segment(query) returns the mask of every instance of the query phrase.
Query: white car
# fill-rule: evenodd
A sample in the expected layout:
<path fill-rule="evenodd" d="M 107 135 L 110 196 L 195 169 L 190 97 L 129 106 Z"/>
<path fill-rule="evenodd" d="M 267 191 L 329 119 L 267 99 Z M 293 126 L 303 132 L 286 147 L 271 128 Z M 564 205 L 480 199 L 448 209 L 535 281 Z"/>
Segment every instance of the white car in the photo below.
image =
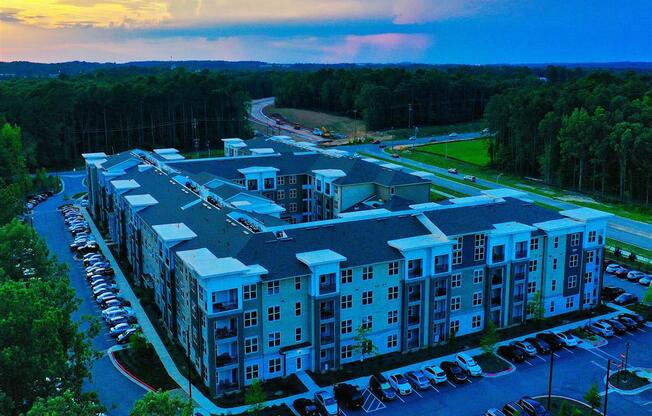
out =
<path fill-rule="evenodd" d="M 401 374 L 397 373 L 389 376 L 389 380 L 390 384 L 398 394 L 405 396 L 412 393 L 412 389 L 410 384 L 406 378 Z"/>
<path fill-rule="evenodd" d="M 102 311 L 102 316 L 105 317 L 115 312 L 119 312 L 118 313 L 129 317 L 134 316 L 135 316 L 135 313 L 133 309 L 129 307 L 111 307 Z"/>
<path fill-rule="evenodd" d="M 435 365 L 428 366 L 423 366 L 422 371 L 427 378 L 429 379 L 432 384 L 436 384 L 443 383 L 447 381 L 447 377 L 445 372 L 439 366 Z"/>
<path fill-rule="evenodd" d="M 335 399 L 332 394 L 326 391 L 319 391 L 314 394 L 314 398 L 317 405 L 322 410 L 321 414 L 325 416 L 338 416 L 338 405 Z"/>
<path fill-rule="evenodd" d="M 606 338 L 612 337 L 614 335 L 613 328 L 609 325 L 605 323 L 601 322 L 593 322 L 586 328 L 591 332 Z"/>
<path fill-rule="evenodd" d="M 471 356 L 465 353 L 458 353 L 455 357 L 458 365 L 465 371 L 470 375 L 476 377 L 481 376 L 482 372 L 482 368 L 475 361 Z"/>
<path fill-rule="evenodd" d="M 458 174 L 458 170 L 455 168 L 450 168 L 446 171 L 448 171 L 448 173 L 454 174 Z"/>
<path fill-rule="evenodd" d="M 606 267 L 605 271 L 612 274 L 616 271 L 622 267 L 622 266 L 616 263 L 611 263 Z"/>
<path fill-rule="evenodd" d="M 645 276 L 639 279 L 638 283 L 644 286 L 649 286 L 652 281 L 652 275 L 645 275 Z"/>
<path fill-rule="evenodd" d="M 575 347 L 577 346 L 579 341 L 578 340 L 575 336 L 569 333 L 565 332 L 560 332 L 556 334 L 557 336 L 566 347 Z"/>
<path fill-rule="evenodd" d="M 457 133 L 453 132 L 454 133 L 450 133 L 449 136 L 450 137 L 457 137 Z"/>

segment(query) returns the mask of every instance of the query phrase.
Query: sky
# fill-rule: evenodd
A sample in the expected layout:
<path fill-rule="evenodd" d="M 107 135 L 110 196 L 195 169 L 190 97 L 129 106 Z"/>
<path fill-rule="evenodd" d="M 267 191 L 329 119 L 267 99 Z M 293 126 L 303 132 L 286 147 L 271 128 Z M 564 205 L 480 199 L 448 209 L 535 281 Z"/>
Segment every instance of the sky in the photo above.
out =
<path fill-rule="evenodd" d="M 336 63 L 341 62 L 386 63 L 408 62 L 440 64 L 551 63 L 635 61 L 652 61 L 652 0 L 272 0 L 1 0 L 0 5 L 0 61 L 26 60 L 38 62 L 60 62 L 74 60 L 105 62 L 122 62 L 148 60 L 254 60 L 281 63 Z"/>

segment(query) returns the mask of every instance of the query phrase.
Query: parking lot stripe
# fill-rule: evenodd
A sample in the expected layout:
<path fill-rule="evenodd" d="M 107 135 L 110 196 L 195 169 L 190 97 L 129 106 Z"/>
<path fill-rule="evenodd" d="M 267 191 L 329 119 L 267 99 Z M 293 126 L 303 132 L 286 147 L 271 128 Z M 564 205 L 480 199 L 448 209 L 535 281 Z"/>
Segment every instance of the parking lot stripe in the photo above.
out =
<path fill-rule="evenodd" d="M 415 389 L 412 391 L 416 394 L 421 398 L 424 397 Z"/>
<path fill-rule="evenodd" d="M 396 396 L 401 402 L 405 403 L 404 399 L 401 397 L 399 393 L 397 393 Z"/>
<path fill-rule="evenodd" d="M 559 356 L 558 354 L 553 352 L 553 354 L 556 358 L 560 358 L 560 354 Z"/>
<path fill-rule="evenodd" d="M 472 381 L 468 378 L 465 380 L 470 384 L 472 384 Z"/>
<path fill-rule="evenodd" d="M 601 369 L 606 371 L 606 368 L 602 366 L 595 362 L 596 361 L 591 360 L 590 362 Z"/>
<path fill-rule="evenodd" d="M 440 392 L 435 386 L 431 386 L 432 389 L 439 393 Z"/>
<path fill-rule="evenodd" d="M 611 358 L 617 361 L 620 360 L 620 357 L 617 357 L 604 351 L 599 348 L 597 348 L 597 350 Z"/>
<path fill-rule="evenodd" d="M 547 360 L 537 355 L 534 357 L 536 357 L 544 362 L 547 362 Z"/>
<path fill-rule="evenodd" d="M 619 339 L 622 339 L 622 337 L 618 335 L 614 334 L 613 336 Z"/>
<path fill-rule="evenodd" d="M 574 354 L 574 352 L 566 347 L 563 347 L 565 350 L 572 354 Z"/>
<path fill-rule="evenodd" d="M 347 415 L 343 409 L 338 407 L 339 413 L 340 415 L 347 416 Z"/>
<path fill-rule="evenodd" d="M 532 366 L 534 365 L 527 360 L 524 360 L 524 362 L 531 366 Z"/>
<path fill-rule="evenodd" d="M 456 388 L 458 387 L 449 380 L 447 380 L 447 383 L 451 385 L 452 387 Z"/>

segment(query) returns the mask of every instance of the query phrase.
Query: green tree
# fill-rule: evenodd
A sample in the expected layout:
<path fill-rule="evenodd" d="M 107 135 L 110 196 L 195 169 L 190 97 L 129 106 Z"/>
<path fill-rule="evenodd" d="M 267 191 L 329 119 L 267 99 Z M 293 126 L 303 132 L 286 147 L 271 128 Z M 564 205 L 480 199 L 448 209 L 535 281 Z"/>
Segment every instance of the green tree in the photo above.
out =
<path fill-rule="evenodd" d="M 190 416 L 192 412 L 192 405 L 187 402 L 171 396 L 169 392 L 147 392 L 142 398 L 135 402 L 134 406 L 130 412 L 130 416 Z"/>
<path fill-rule="evenodd" d="M 532 298 L 528 303 L 528 310 L 532 312 L 532 318 L 536 321 L 542 321 L 544 317 L 544 310 L 541 291 L 537 291 Z"/>
<path fill-rule="evenodd" d="M 244 401 L 246 405 L 250 406 L 249 412 L 253 413 L 257 413 L 264 407 L 263 404 L 267 399 L 266 395 L 259 380 L 258 379 L 254 379 L 250 386 L 246 389 L 245 394 Z"/>
<path fill-rule="evenodd" d="M 98 401 L 94 394 L 83 394 L 81 398 L 76 396 L 70 391 L 63 391 L 65 392 L 43 399 L 39 398 L 28 412 L 26 416 L 57 416 L 61 415 L 72 416 L 96 416 L 106 410 Z"/>
<path fill-rule="evenodd" d="M 53 279 L 62 279 L 66 271 L 51 258 L 47 246 L 43 240 L 31 226 L 22 223 L 17 220 L 14 220 L 0 227 L 0 269 L 4 270 L 7 277 L 13 280 L 20 280 L 25 278 L 25 270 L 32 269 L 28 276 L 35 277 Z"/>
<path fill-rule="evenodd" d="M 142 332 L 138 331 L 132 335 L 129 339 L 129 347 L 133 354 L 137 356 L 141 356 L 149 353 L 150 344 L 149 343 L 142 333 Z"/>
<path fill-rule="evenodd" d="M 3 201 L 0 205 L 0 224 L 5 224 L 9 222 L 22 212 L 24 201 L 24 194 L 19 185 L 13 183 L 4 187 L 0 187 L 0 201 Z"/>
<path fill-rule="evenodd" d="M 586 402 L 590 405 L 592 413 L 601 406 L 602 400 L 596 383 L 593 383 L 583 397 Z"/>
<path fill-rule="evenodd" d="M 0 179 L 8 182 L 18 177 L 27 173 L 26 168 L 25 158 L 22 145 L 21 132 L 20 128 L 12 126 L 6 122 L 0 129 Z"/>
<path fill-rule="evenodd" d="M 499 339 L 497 332 L 496 327 L 492 320 L 487 320 L 485 327 L 484 334 L 480 342 L 482 350 L 486 353 L 493 353 L 494 348 L 497 343 Z"/>
<path fill-rule="evenodd" d="M 361 361 L 363 361 L 370 356 L 374 356 L 378 354 L 378 347 L 374 344 L 372 339 L 369 336 L 371 332 L 370 328 L 361 325 L 356 328 L 356 332 L 354 338 L 354 344 L 352 345 L 353 351 L 359 353 L 361 357 Z"/>
<path fill-rule="evenodd" d="M 648 304 L 652 303 L 652 286 L 646 289 L 643 299 L 643 302 Z"/>

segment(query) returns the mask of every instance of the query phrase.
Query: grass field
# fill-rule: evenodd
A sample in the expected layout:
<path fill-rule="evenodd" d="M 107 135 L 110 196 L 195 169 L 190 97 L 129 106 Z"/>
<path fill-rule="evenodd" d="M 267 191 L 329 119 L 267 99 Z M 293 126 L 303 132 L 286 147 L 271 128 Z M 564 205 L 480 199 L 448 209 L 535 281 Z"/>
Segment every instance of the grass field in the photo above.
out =
<path fill-rule="evenodd" d="M 116 351 L 114 355 L 117 361 L 131 373 L 150 386 L 156 389 L 167 390 L 178 388 L 178 386 L 174 380 L 170 378 L 152 347 L 150 347 L 143 354 L 137 355 L 130 349 L 124 349 Z"/>
<path fill-rule="evenodd" d="M 306 128 L 312 129 L 323 126 L 336 133 L 344 134 L 352 138 L 357 130 L 357 135 L 361 136 L 365 134 L 366 128 L 365 122 L 359 119 L 357 121 L 351 118 L 320 112 L 290 108 L 279 108 L 271 106 L 265 108 L 266 115 L 279 114 L 290 122 L 297 123 Z"/>
<path fill-rule="evenodd" d="M 186 158 L 188 159 L 205 158 L 209 157 L 209 152 L 206 150 L 200 150 L 199 152 L 199 156 L 197 156 L 197 152 L 193 151 L 183 152 L 182 155 Z M 219 157 L 224 156 L 224 151 L 221 147 L 217 149 L 211 149 L 210 153 L 210 157 Z"/>
<path fill-rule="evenodd" d="M 463 140 L 454 142 L 433 144 L 424 146 L 419 146 L 417 151 L 422 152 L 431 153 L 468 163 L 480 166 L 487 166 L 490 162 L 488 151 L 489 147 L 489 139 L 485 138 L 480 138 L 473 140 Z"/>
<path fill-rule="evenodd" d="M 421 137 L 447 135 L 454 132 L 461 133 L 480 132 L 486 127 L 483 121 L 476 121 L 472 122 L 445 125 L 431 126 L 419 126 L 418 136 Z M 389 135 L 393 135 L 395 139 L 399 140 L 408 138 L 414 135 L 414 128 L 409 129 L 405 128 L 403 129 L 394 129 L 385 131 L 383 132 Z"/>

